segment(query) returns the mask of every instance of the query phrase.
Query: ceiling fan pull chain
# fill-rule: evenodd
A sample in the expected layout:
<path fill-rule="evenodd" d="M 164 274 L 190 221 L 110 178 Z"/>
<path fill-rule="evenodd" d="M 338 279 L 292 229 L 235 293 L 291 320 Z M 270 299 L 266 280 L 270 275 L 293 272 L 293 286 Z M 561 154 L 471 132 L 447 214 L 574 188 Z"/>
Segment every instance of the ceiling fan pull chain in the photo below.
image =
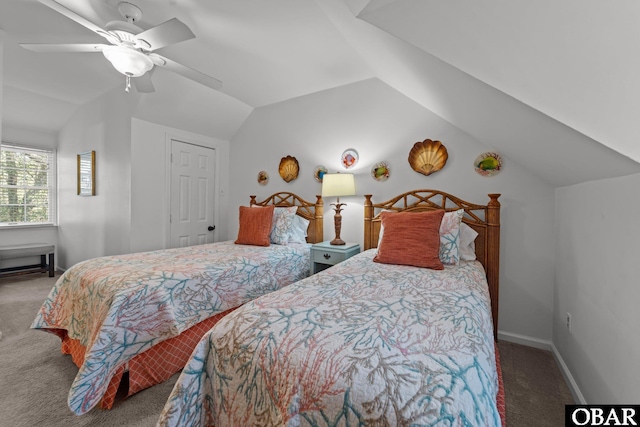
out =
<path fill-rule="evenodd" d="M 130 91 L 131 85 L 130 80 L 130 76 L 128 75 L 126 75 L 126 79 L 125 92 L 129 93 Z"/>

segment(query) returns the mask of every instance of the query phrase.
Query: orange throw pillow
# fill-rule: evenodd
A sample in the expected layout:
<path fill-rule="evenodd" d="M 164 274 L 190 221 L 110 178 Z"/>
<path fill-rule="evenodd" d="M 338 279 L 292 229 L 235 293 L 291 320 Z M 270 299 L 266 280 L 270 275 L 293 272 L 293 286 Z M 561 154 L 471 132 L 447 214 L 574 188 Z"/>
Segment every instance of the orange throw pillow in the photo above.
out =
<path fill-rule="evenodd" d="M 381 263 L 416 266 L 440 270 L 444 268 L 439 256 L 440 240 L 439 230 L 444 213 L 443 209 L 423 212 L 382 212 L 380 216 L 385 231 L 378 247 L 378 251 L 373 261 Z"/>
<path fill-rule="evenodd" d="M 274 205 L 258 208 L 252 208 L 244 206 L 240 206 L 239 211 L 239 230 L 237 240 L 233 243 L 238 244 L 261 246 L 270 246 L 270 234 L 273 217 Z"/>

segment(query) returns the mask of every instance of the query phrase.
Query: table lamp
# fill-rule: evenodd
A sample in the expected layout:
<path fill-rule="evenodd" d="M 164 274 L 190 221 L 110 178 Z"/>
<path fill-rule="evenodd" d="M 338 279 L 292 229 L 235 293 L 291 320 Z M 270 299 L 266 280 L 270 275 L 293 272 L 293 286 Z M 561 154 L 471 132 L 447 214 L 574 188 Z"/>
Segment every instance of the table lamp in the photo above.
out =
<path fill-rule="evenodd" d="M 355 195 L 355 187 L 354 176 L 353 174 L 339 173 L 332 174 L 324 173 L 322 180 L 322 197 L 337 197 L 337 203 L 331 203 L 335 211 L 334 221 L 335 227 L 335 238 L 329 243 L 332 245 L 345 245 L 345 243 L 340 237 L 342 217 L 341 216 L 342 206 L 347 204 L 340 203 L 339 196 L 350 196 Z"/>

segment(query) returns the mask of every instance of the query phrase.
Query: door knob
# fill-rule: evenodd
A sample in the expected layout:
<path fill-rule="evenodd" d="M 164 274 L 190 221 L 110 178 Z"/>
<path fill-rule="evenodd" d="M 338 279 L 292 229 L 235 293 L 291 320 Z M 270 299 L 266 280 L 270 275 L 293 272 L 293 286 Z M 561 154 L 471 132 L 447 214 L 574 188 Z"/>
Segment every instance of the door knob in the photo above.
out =
<path fill-rule="evenodd" d="M 208 231 L 212 231 L 215 230 L 215 226 L 209 226 L 208 229 Z"/>

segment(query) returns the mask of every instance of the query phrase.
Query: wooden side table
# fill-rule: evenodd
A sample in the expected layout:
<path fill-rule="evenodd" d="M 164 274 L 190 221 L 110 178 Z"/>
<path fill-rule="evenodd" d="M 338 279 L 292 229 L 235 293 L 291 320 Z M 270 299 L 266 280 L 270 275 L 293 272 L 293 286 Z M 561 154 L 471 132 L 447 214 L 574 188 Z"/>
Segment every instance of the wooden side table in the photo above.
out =
<path fill-rule="evenodd" d="M 311 274 L 314 274 L 339 263 L 359 253 L 360 251 L 360 245 L 355 243 L 347 243 L 344 245 L 331 245 L 328 241 L 323 242 L 312 245 L 311 250 Z"/>

